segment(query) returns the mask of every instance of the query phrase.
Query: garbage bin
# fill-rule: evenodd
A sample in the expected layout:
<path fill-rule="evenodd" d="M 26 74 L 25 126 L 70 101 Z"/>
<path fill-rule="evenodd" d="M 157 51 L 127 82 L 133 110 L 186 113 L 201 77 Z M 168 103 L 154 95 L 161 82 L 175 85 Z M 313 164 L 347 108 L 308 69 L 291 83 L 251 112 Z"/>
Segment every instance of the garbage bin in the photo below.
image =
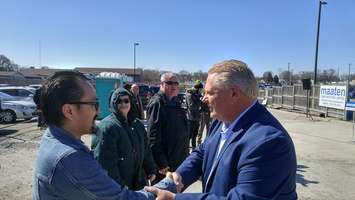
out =
<path fill-rule="evenodd" d="M 347 110 L 346 113 L 346 120 L 348 121 L 352 121 L 353 119 L 353 112 L 355 111 L 351 111 Z"/>
<path fill-rule="evenodd" d="M 345 106 L 345 110 L 346 110 L 345 114 L 347 122 L 348 121 L 352 121 L 353 119 L 353 112 L 355 112 L 355 102 L 351 100 L 347 102 Z"/>

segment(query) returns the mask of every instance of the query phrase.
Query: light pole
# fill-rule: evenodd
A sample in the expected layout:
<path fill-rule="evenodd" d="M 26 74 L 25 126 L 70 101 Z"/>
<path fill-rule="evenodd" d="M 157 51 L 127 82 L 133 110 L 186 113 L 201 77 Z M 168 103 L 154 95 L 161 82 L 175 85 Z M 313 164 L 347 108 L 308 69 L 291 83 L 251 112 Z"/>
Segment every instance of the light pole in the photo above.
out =
<path fill-rule="evenodd" d="M 40 39 L 38 44 L 39 46 L 39 68 L 42 68 L 42 52 L 41 41 Z"/>
<path fill-rule="evenodd" d="M 133 78 L 133 82 L 135 82 L 135 78 L 136 74 L 135 72 L 136 66 L 136 46 L 137 46 L 140 44 L 136 42 L 134 44 L 134 69 Z"/>
<path fill-rule="evenodd" d="M 348 78 L 347 82 L 348 92 L 350 87 L 350 83 L 351 69 L 351 64 L 350 62 L 348 69 Z M 348 100 L 349 100 L 349 99 L 348 98 Z"/>
<path fill-rule="evenodd" d="M 288 62 L 288 77 L 289 75 L 288 80 L 288 85 L 291 85 L 291 79 L 290 66 L 290 62 Z"/>
<path fill-rule="evenodd" d="M 314 85 L 316 85 L 317 81 L 317 72 L 318 56 L 318 51 L 319 39 L 320 25 L 321 13 L 322 5 L 326 5 L 327 3 L 327 2 L 320 0 L 319 3 L 318 21 L 317 30 L 316 44 L 315 61 L 314 78 Z"/>

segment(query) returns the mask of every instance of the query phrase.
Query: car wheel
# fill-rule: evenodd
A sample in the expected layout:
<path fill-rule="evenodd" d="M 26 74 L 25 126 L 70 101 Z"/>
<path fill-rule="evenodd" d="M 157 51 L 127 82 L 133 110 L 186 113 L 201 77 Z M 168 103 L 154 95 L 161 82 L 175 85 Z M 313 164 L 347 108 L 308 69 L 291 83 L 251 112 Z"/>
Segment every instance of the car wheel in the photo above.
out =
<path fill-rule="evenodd" d="M 8 123 L 12 123 L 16 121 L 16 113 L 10 110 L 5 110 L 3 113 L 2 120 L 3 122 Z"/>

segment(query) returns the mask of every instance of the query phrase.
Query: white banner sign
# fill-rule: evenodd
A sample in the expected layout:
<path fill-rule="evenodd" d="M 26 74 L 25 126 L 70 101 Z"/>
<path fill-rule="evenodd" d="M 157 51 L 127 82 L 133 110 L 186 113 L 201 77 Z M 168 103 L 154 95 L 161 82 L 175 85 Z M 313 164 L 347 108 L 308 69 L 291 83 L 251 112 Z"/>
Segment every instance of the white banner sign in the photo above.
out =
<path fill-rule="evenodd" d="M 347 96 L 347 87 L 345 86 L 327 85 L 323 85 L 320 87 L 319 106 L 330 107 L 328 108 L 344 109 L 345 107 L 346 100 Z"/>

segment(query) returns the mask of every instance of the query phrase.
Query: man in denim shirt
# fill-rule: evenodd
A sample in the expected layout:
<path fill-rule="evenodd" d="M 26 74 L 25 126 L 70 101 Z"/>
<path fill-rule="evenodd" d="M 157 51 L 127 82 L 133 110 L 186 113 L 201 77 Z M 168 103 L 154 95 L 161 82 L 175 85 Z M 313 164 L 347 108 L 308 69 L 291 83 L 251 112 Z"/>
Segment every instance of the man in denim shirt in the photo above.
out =
<path fill-rule="evenodd" d="M 72 71 L 62 71 L 56 73 L 45 82 L 41 95 L 41 107 L 44 116 L 49 125 L 42 139 L 38 154 L 34 178 L 32 195 L 34 200 L 41 200 L 64 199 L 69 200 L 100 199 L 111 200 L 115 199 L 126 200 L 130 199 L 139 200 L 153 199 L 154 195 L 141 191 L 135 192 L 128 189 L 112 180 L 94 159 L 87 148 L 80 139 L 82 135 L 93 133 L 95 125 L 95 119 L 98 113 L 98 104 L 95 89 L 84 75 L 78 72 Z"/>

